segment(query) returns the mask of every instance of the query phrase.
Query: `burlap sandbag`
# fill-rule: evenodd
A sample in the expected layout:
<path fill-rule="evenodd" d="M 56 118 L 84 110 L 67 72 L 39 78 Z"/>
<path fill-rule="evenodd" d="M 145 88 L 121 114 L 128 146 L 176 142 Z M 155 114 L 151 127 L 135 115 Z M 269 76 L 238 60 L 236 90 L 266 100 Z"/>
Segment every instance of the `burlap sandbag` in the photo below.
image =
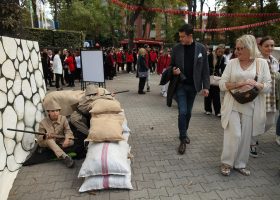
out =
<path fill-rule="evenodd" d="M 71 90 L 66 90 L 64 91 L 56 91 L 48 93 L 45 97 L 43 103 L 43 105 L 47 104 L 50 101 L 56 101 L 61 107 L 61 115 L 68 116 L 72 114 L 75 110 L 76 109 L 74 105 L 77 105 L 80 100 L 84 95 L 84 91 L 78 90 L 73 91 Z"/>
<path fill-rule="evenodd" d="M 90 127 L 88 136 L 86 140 L 86 141 L 95 142 L 103 142 L 107 141 L 112 142 L 117 141 L 124 140 L 122 132 L 123 132 L 123 128 L 122 125 L 124 121 L 125 117 L 123 115 L 117 114 L 104 114 L 94 115 L 92 112 L 91 114 Z"/>

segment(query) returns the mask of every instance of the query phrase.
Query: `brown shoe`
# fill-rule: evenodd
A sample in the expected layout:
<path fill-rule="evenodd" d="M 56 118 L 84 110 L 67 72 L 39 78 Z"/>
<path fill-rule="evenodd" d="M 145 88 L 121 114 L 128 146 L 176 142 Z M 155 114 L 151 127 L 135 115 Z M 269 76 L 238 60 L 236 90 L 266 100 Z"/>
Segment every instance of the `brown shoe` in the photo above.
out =
<path fill-rule="evenodd" d="M 183 139 L 180 143 L 178 150 L 178 153 L 182 155 L 185 153 L 186 149 L 186 141 L 184 140 Z"/>

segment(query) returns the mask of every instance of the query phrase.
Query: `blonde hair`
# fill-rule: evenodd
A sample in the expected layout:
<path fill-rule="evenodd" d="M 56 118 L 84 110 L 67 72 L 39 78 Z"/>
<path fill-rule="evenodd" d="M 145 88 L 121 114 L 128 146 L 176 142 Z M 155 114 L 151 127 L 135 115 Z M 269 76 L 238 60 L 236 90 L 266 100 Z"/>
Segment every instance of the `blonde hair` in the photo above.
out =
<path fill-rule="evenodd" d="M 217 63 L 217 51 L 220 49 L 224 50 L 224 45 L 221 44 L 217 46 L 213 53 L 213 64 L 214 68 Z"/>
<path fill-rule="evenodd" d="M 144 48 L 140 48 L 139 51 L 139 55 L 145 55 L 146 54 L 146 50 Z"/>
<path fill-rule="evenodd" d="M 240 37 L 236 40 L 236 43 L 239 42 L 243 44 L 245 48 L 247 48 L 249 50 L 250 54 L 250 59 L 254 59 L 258 57 L 260 55 L 260 51 L 259 51 L 255 37 L 252 35 L 244 35 Z"/>

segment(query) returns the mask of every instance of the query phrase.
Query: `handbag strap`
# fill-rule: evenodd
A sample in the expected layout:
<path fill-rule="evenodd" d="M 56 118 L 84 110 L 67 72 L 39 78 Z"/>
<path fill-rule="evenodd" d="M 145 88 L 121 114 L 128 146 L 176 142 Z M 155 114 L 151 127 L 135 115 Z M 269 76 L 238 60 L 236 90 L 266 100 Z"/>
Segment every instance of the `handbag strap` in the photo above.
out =
<path fill-rule="evenodd" d="M 257 81 L 258 80 L 259 70 L 259 60 L 260 59 L 256 58 L 256 74 L 254 80 Z"/>

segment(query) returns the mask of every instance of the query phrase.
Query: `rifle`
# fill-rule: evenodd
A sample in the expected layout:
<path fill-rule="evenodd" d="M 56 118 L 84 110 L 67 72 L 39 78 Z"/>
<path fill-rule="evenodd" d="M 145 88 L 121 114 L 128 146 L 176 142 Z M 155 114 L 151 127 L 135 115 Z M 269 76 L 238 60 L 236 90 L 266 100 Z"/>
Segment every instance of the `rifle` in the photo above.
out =
<path fill-rule="evenodd" d="M 122 93 L 129 92 L 129 90 L 122 90 L 124 91 L 119 91 L 115 92 L 102 95 L 100 96 L 109 95 Z"/>
<path fill-rule="evenodd" d="M 46 136 L 46 133 L 38 132 L 34 131 L 30 131 L 15 129 L 7 128 L 7 130 L 21 132 L 25 133 L 29 133 L 37 135 L 41 135 Z M 65 139 L 65 136 L 56 135 L 52 135 L 52 137 L 59 139 Z M 77 140 L 77 138 L 68 138 L 70 139 Z"/>

